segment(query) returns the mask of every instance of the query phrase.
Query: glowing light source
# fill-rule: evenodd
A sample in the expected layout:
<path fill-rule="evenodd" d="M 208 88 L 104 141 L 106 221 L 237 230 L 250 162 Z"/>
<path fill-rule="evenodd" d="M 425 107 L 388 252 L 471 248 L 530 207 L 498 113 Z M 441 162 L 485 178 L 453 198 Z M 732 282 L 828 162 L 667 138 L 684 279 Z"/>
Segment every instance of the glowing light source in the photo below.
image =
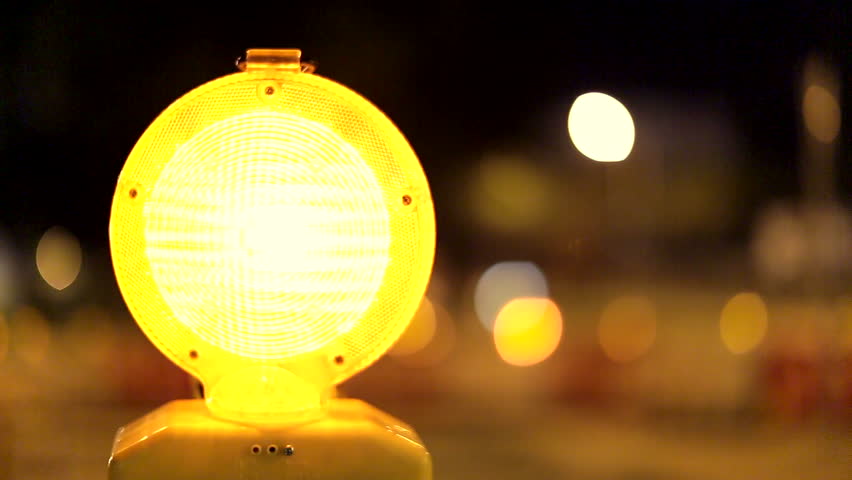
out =
<path fill-rule="evenodd" d="M 79 242 L 76 237 L 62 227 L 52 227 L 45 232 L 39 241 L 36 252 L 36 262 L 39 273 L 49 285 L 57 290 L 63 290 L 72 284 L 80 272 L 82 261 L 82 254 Z"/>
<path fill-rule="evenodd" d="M 598 333 L 600 344 L 605 354 L 612 360 L 616 362 L 629 362 L 635 360 L 647 352 L 653 344 L 656 337 L 657 314 L 655 306 L 649 298 L 639 295 L 629 295 L 614 299 L 603 310 L 598 328 Z"/>
<path fill-rule="evenodd" d="M 551 300 L 547 298 L 518 298 L 510 301 L 499 311 L 494 328 L 493 337 L 497 351 L 502 359 L 509 364 L 519 366 L 530 366 L 541 362 L 548 358 L 557 348 L 561 340 L 563 326 L 561 314 L 557 305 Z"/>
<path fill-rule="evenodd" d="M 119 176 L 110 217 L 110 246 L 118 284 L 131 313 L 150 341 L 171 360 L 203 383 L 204 399 L 171 402 L 117 432 L 108 471 L 112 480 L 159 478 L 431 478 L 431 458 L 415 433 L 403 423 L 355 399 L 337 398 L 334 386 L 377 361 L 404 332 L 421 303 L 431 271 L 435 244 L 435 227 L 431 196 L 420 164 L 405 138 L 386 116 L 364 98 L 343 86 L 314 74 L 297 49 L 249 49 L 238 73 L 207 82 L 174 102 L 148 127 L 133 149 Z M 364 462 L 365 452 L 388 461 Z M 330 463 L 322 452 L 336 452 Z M 268 456 L 253 462 L 253 454 Z"/>
<path fill-rule="evenodd" d="M 10 351 L 14 357 L 21 360 L 27 365 L 35 367 L 41 366 L 47 358 L 51 341 L 51 329 L 47 320 L 41 312 L 33 307 L 24 305 L 17 308 L 11 315 L 9 319 L 9 337 Z"/>
<path fill-rule="evenodd" d="M 210 125 L 181 146 L 163 169 L 144 206 L 146 250 L 155 282 L 175 317 L 209 343 L 239 355 L 260 358 L 295 356 L 324 347 L 361 317 L 376 297 L 389 261 L 390 231 L 388 209 L 375 175 L 356 150 L 328 127 L 290 114 L 263 111 L 233 116 Z M 188 177 L 203 190 L 186 187 Z M 186 288 L 190 285 L 214 285 L 218 288 Z"/>
<path fill-rule="evenodd" d="M 766 307 L 760 296 L 751 292 L 744 292 L 736 295 L 729 300 L 723 308 L 720 319 L 720 332 L 722 341 L 728 350 L 735 354 L 741 354 L 749 352 L 759 345 L 766 334 L 768 323 L 768 316 Z"/>
<path fill-rule="evenodd" d="M 374 362 L 400 337 L 417 310 L 427 284 L 434 254 L 435 228 L 431 197 L 423 171 L 409 144 L 387 117 L 361 96 L 337 83 L 302 71 L 295 51 L 253 50 L 246 71 L 206 83 L 175 102 L 150 125 L 130 154 L 118 180 L 110 220 L 110 243 L 117 280 L 131 313 L 152 342 L 176 364 L 203 381 L 209 408 L 217 415 L 231 419 L 267 422 L 270 416 L 317 410 L 330 388 Z"/>
<path fill-rule="evenodd" d="M 809 85 L 805 91 L 802 102 L 802 109 L 805 125 L 809 133 L 821 143 L 831 143 L 837 138 L 841 124 L 841 108 L 835 96 L 827 89 L 820 85 Z"/>
<path fill-rule="evenodd" d="M 388 353 L 393 356 L 405 356 L 414 354 L 422 350 L 431 342 L 435 335 L 437 326 L 436 313 L 431 301 L 426 297 L 424 297 L 418 310 L 405 332 L 397 341 Z"/>
<path fill-rule="evenodd" d="M 579 96 L 572 105 L 568 115 L 568 129 L 570 137 L 578 150 L 584 155 L 595 161 L 606 162 L 617 162 L 626 159 L 633 147 L 635 136 L 635 129 L 632 117 L 626 107 L 615 98 L 606 94 L 597 92 L 590 92 Z"/>
<path fill-rule="evenodd" d="M 531 262 L 521 262 L 513 261 L 497 263 L 487 269 L 478 280 L 474 293 L 474 306 L 479 319 L 488 331 L 493 330 L 497 314 L 506 303 L 515 298 L 522 297 L 546 298 L 549 294 L 548 285 L 544 275 L 537 265 Z"/>

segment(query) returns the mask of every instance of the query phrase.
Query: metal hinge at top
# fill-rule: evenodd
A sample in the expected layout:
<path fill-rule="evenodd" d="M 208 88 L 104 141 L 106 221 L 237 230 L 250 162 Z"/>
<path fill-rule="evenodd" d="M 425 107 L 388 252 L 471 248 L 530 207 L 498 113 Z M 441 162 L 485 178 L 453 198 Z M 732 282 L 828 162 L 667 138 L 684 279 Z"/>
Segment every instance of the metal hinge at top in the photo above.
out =
<path fill-rule="evenodd" d="M 273 70 L 280 70 L 295 73 L 313 73 L 316 69 L 316 65 L 312 62 L 301 62 L 301 50 L 297 49 L 248 49 L 246 55 L 237 59 L 236 64 L 238 69 L 242 71 Z"/>

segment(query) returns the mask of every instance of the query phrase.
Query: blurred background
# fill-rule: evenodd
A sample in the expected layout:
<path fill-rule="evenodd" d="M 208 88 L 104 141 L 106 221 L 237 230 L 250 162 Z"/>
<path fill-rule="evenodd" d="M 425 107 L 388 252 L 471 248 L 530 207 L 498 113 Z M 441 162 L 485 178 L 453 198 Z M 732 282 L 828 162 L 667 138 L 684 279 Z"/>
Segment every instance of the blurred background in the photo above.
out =
<path fill-rule="evenodd" d="M 398 124 L 418 154 L 432 186 L 438 224 L 438 251 L 430 290 L 409 331 L 389 355 L 341 387 L 343 393 L 365 399 L 414 425 L 434 455 L 435 479 L 848 479 L 852 474 L 852 175 L 849 134 L 850 46 L 848 3 L 804 1 L 579 2 L 545 5 L 440 2 L 358 7 L 343 2 L 263 3 L 212 7 L 150 1 L 136 7 L 67 1 L 26 2 L 0 7 L 0 319 L 0 479 L 104 479 L 114 430 L 170 399 L 191 396 L 190 381 L 142 336 L 123 303 L 111 269 L 106 226 L 115 182 L 129 151 L 146 127 L 171 101 L 204 82 L 235 71 L 234 60 L 251 47 L 295 47 L 319 64 L 318 72 L 363 94 Z"/>

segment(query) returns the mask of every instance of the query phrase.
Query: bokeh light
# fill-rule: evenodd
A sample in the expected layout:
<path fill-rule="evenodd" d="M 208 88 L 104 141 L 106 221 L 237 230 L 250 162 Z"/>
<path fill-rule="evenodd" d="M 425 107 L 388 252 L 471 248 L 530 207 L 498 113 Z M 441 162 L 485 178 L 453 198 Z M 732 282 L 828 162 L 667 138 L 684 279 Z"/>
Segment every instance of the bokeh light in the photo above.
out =
<path fill-rule="evenodd" d="M 805 91 L 802 102 L 802 109 L 805 125 L 809 133 L 821 143 L 830 143 L 835 140 L 840 130 L 841 122 L 841 108 L 835 96 L 825 87 L 818 85 L 809 85 Z"/>
<path fill-rule="evenodd" d="M 18 307 L 11 315 L 9 319 L 9 349 L 12 356 L 30 366 L 36 367 L 43 365 L 48 355 L 51 342 L 51 327 L 44 315 L 37 309 L 31 306 L 24 305 Z"/>
<path fill-rule="evenodd" d="M 755 267 L 760 274 L 768 280 L 779 282 L 785 282 L 793 280 L 801 274 L 807 253 L 807 244 L 806 233 L 803 226 L 795 212 L 788 207 L 781 205 L 774 205 L 759 216 L 751 246 L 753 260 Z"/>
<path fill-rule="evenodd" d="M 561 340 L 563 325 L 562 315 L 557 305 L 548 298 L 516 298 L 507 303 L 500 311 L 495 322 L 493 336 L 497 352 L 504 361 L 514 366 L 530 366 L 541 362 L 549 357 L 557 348 Z"/>
<path fill-rule="evenodd" d="M 396 356 L 402 356 L 411 355 L 424 349 L 434 338 L 437 326 L 436 313 L 431 301 L 425 295 L 418 309 L 407 329 L 388 352 L 389 355 Z"/>
<path fill-rule="evenodd" d="M 549 290 L 546 278 L 538 266 L 531 262 L 512 261 L 494 264 L 483 273 L 476 286 L 474 294 L 474 305 L 478 317 L 487 330 L 492 331 L 497 315 L 506 303 L 515 298 L 524 297 L 544 298 L 549 296 Z"/>
<path fill-rule="evenodd" d="M 617 162 L 626 159 L 632 150 L 635 138 L 635 127 L 630 113 L 622 103 L 613 97 L 603 93 L 591 92 L 579 96 L 571 106 L 568 117 L 568 129 L 570 137 L 577 149 L 584 155 L 595 161 L 606 162 Z"/>
<path fill-rule="evenodd" d="M 445 361 L 455 346 L 457 333 L 455 324 L 447 309 L 435 302 L 430 302 L 435 322 L 434 332 L 429 342 L 417 351 L 404 355 L 394 354 L 391 358 L 406 367 L 421 368 L 435 367 Z"/>
<path fill-rule="evenodd" d="M 647 352 L 655 342 L 657 325 L 657 311 L 652 301 L 647 297 L 640 295 L 627 295 L 612 300 L 603 310 L 598 328 L 598 333 L 600 344 L 605 354 L 612 360 L 620 363 L 629 362 L 635 360 Z"/>
<path fill-rule="evenodd" d="M 553 188 L 550 179 L 544 171 L 526 158 L 508 155 L 491 155 L 485 157 L 482 162 L 471 177 L 471 185 L 467 190 L 471 196 L 469 202 L 475 219 L 485 227 L 496 231 L 505 233 L 528 232 L 544 222 L 548 218 L 552 201 Z"/>
<path fill-rule="evenodd" d="M 766 305 L 758 294 L 750 292 L 743 292 L 737 294 L 728 301 L 721 312 L 720 323 L 720 332 L 722 341 L 728 350 L 735 354 L 742 354 L 751 351 L 761 343 L 766 334 L 768 323 L 768 315 Z"/>
<path fill-rule="evenodd" d="M 72 284 L 79 274 L 82 263 L 82 254 L 79 242 L 75 236 L 63 228 L 58 226 L 48 229 L 42 236 L 38 244 L 36 254 L 36 262 L 38 270 L 44 281 L 57 290 L 63 290 Z"/>

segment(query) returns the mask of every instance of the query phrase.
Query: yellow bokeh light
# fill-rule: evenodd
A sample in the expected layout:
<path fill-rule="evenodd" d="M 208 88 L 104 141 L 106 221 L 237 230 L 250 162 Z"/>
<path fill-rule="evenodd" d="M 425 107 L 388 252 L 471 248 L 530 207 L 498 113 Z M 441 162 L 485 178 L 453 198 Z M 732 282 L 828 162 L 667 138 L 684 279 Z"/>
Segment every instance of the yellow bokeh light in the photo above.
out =
<path fill-rule="evenodd" d="M 484 272 L 477 282 L 474 293 L 474 305 L 478 317 L 487 330 L 493 330 L 497 314 L 506 303 L 515 298 L 522 297 L 538 297 L 543 298 L 549 295 L 547 280 L 538 266 L 531 262 L 513 262 L 500 262 L 493 265 Z"/>
<path fill-rule="evenodd" d="M 766 333 L 768 324 L 768 316 L 766 306 L 758 294 L 750 292 L 742 292 L 731 298 L 722 309 L 720 320 L 720 333 L 722 341 L 728 350 L 735 354 L 747 353 L 757 347 L 762 341 Z"/>
<path fill-rule="evenodd" d="M 13 357 L 22 361 L 29 366 L 42 366 L 46 360 L 49 352 L 51 341 L 51 327 L 44 315 L 36 308 L 24 305 L 19 307 L 9 316 L 9 349 Z"/>
<path fill-rule="evenodd" d="M 550 298 L 517 298 L 507 303 L 500 311 L 495 322 L 493 336 L 497 352 L 504 361 L 514 366 L 530 366 L 541 362 L 548 358 L 557 348 L 561 340 L 563 325 L 562 317 L 558 307 Z"/>
<path fill-rule="evenodd" d="M 79 274 L 82 263 L 82 254 L 79 242 L 71 233 L 61 227 L 52 227 L 45 232 L 39 241 L 36 252 L 36 264 L 39 272 L 45 282 L 57 290 L 63 290 L 72 284 Z"/>
<path fill-rule="evenodd" d="M 420 368 L 434 367 L 441 364 L 449 355 L 452 351 L 456 340 L 456 327 L 453 319 L 445 308 L 439 304 L 430 302 L 431 309 L 434 314 L 434 329 L 430 339 L 423 347 L 411 353 L 403 355 L 397 354 L 392 349 L 389 353 L 395 361 L 407 367 Z M 417 321 L 416 317 L 413 322 Z"/>
<path fill-rule="evenodd" d="M 613 361 L 622 363 L 636 360 L 650 349 L 656 339 L 657 319 L 657 312 L 653 303 L 649 298 L 639 295 L 629 295 L 614 299 L 603 310 L 598 328 L 598 335 L 601 347 L 606 355 Z"/>
<path fill-rule="evenodd" d="M 802 102 L 802 109 L 805 125 L 809 133 L 821 143 L 830 143 L 834 141 L 839 133 L 841 124 L 841 108 L 835 96 L 825 87 L 818 85 L 809 85 L 805 91 Z"/>
<path fill-rule="evenodd" d="M 606 94 L 597 92 L 590 92 L 579 96 L 572 105 L 568 115 L 568 131 L 571 139 L 578 150 L 584 155 L 595 161 L 606 162 L 616 162 L 625 160 L 632 150 L 635 138 L 635 129 L 632 117 L 626 107 L 616 99 Z"/>
<path fill-rule="evenodd" d="M 424 349 L 434 338 L 437 326 L 436 313 L 431 301 L 426 297 L 424 297 L 418 310 L 405 332 L 397 341 L 388 353 L 394 356 L 404 356 L 414 354 Z"/>

